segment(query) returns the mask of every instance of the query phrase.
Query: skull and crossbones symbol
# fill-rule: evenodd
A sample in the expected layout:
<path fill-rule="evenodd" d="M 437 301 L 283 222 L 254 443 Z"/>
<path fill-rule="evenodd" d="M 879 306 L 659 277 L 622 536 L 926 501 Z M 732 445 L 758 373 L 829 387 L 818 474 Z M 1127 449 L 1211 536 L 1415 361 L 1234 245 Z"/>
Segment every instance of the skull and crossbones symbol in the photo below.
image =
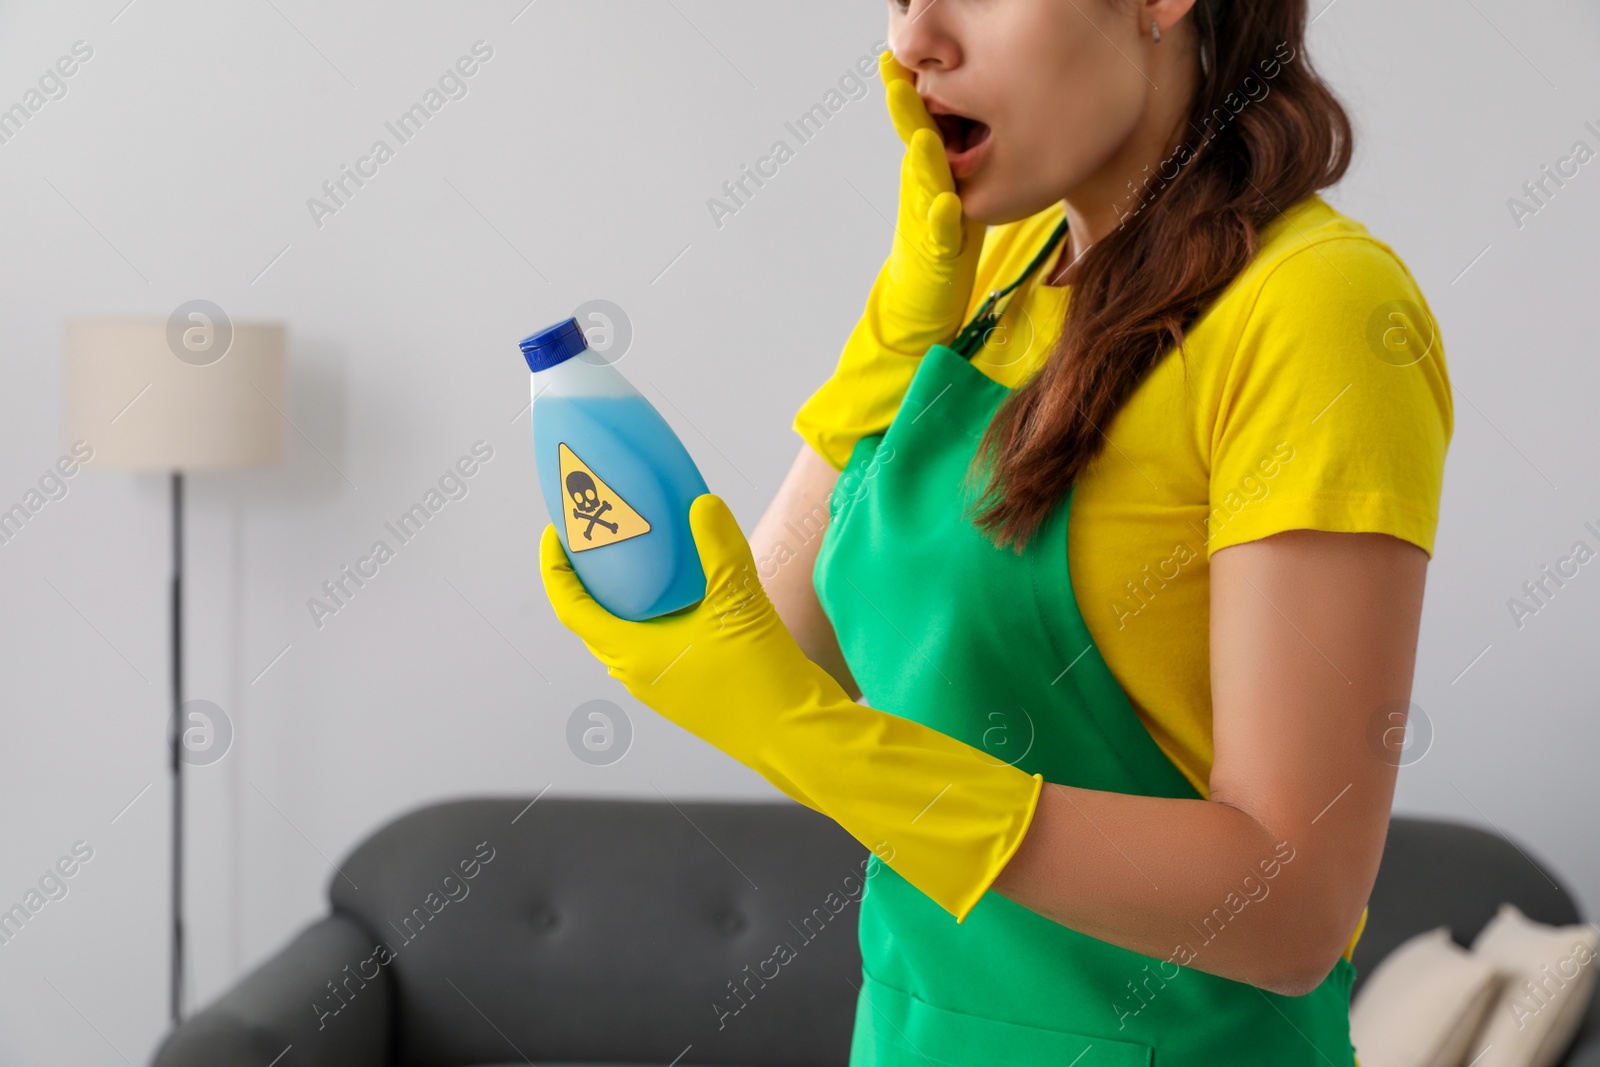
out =
<path fill-rule="evenodd" d="M 592 541 L 592 531 L 596 523 L 609 528 L 614 535 L 619 531 L 619 525 L 599 518 L 602 514 L 611 509 L 610 501 L 601 501 L 594 480 L 584 471 L 571 471 L 565 480 L 565 487 L 574 504 L 573 517 L 588 520 L 588 525 L 584 532 L 584 539 Z"/>

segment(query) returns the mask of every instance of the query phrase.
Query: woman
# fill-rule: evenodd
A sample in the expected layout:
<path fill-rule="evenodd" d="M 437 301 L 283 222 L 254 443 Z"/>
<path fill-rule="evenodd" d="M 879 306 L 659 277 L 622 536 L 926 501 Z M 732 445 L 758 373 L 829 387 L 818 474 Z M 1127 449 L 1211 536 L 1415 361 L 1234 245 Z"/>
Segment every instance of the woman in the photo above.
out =
<path fill-rule="evenodd" d="M 874 851 L 859 919 L 864 966 L 851 1063 L 1201 1065 L 1349 1064 L 1350 962 L 1386 833 L 1453 414 L 1444 357 L 1422 295 L 1395 253 L 1316 194 L 1342 177 L 1351 153 L 1349 120 L 1302 53 L 1305 0 L 890 0 L 890 52 L 882 60 L 891 115 L 907 144 L 894 246 L 835 371 L 794 418 L 805 445 L 750 543 L 717 496 L 698 497 L 689 514 L 709 585 L 697 608 L 640 624 L 616 620 L 586 596 L 549 527 L 541 567 L 557 614 L 638 698 L 838 822 Z"/>

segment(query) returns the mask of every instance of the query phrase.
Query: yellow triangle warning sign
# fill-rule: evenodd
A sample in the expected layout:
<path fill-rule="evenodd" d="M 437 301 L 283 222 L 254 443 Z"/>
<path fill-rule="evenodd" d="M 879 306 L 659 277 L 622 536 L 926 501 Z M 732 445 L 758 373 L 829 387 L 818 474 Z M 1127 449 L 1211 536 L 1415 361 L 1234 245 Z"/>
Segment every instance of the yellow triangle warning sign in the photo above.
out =
<path fill-rule="evenodd" d="M 564 506 L 568 551 L 582 551 L 623 541 L 650 532 L 651 524 L 616 493 L 581 459 L 563 441 L 558 444 L 560 481 L 565 495 Z"/>

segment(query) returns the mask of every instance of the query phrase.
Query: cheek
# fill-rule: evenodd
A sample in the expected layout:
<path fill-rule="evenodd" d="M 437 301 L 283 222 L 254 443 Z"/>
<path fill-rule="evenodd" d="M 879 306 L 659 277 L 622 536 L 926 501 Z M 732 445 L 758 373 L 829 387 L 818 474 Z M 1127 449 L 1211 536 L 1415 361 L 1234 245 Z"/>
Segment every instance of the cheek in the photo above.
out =
<path fill-rule="evenodd" d="M 992 223 L 1032 215 L 1100 173 L 1135 130 L 1152 89 L 1142 73 L 1123 53 L 1137 54 L 1138 40 L 1121 41 L 1127 28 L 1111 5 L 1100 3 L 1061 4 L 1053 0 L 1015 0 L 1015 21 L 993 24 L 981 44 L 986 61 L 984 74 L 996 84 L 995 144 L 987 167 L 970 182 L 973 217 Z"/>
<path fill-rule="evenodd" d="M 1006 113 L 1003 128 L 999 129 L 988 169 L 973 182 L 970 211 L 1021 218 L 1038 212 L 1101 173 L 1137 127 L 1144 93 L 1122 74 L 1096 62 L 1091 77 L 1059 76 L 1043 92 L 1033 92 Z M 1140 74 L 1119 59 L 1127 74 L 1141 82 Z"/>

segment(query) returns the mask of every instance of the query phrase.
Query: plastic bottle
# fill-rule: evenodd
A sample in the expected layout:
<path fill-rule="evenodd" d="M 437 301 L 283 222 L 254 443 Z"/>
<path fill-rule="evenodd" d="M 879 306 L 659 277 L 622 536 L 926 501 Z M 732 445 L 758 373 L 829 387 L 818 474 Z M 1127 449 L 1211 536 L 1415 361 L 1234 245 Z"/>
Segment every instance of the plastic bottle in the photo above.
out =
<path fill-rule="evenodd" d="M 619 371 L 590 350 L 576 319 L 570 318 L 521 340 L 520 346 L 531 372 L 532 429 L 538 478 L 547 509 L 577 575 L 597 602 L 619 618 L 637 622 L 691 607 L 705 598 L 705 576 L 687 519 L 691 500 L 709 490 L 693 459 L 666 421 Z"/>

